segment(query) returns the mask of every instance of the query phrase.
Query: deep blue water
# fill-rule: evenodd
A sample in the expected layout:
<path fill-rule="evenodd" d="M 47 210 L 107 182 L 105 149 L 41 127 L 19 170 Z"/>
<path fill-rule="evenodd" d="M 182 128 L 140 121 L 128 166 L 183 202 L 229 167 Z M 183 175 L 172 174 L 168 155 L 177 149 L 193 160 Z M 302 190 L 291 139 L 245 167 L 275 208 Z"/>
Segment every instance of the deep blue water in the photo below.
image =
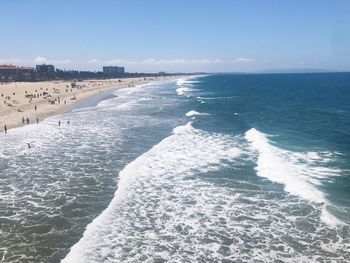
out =
<path fill-rule="evenodd" d="M 350 255 L 350 73 L 328 74 L 218 75 L 187 77 L 174 81 L 158 82 L 143 86 L 118 90 L 86 101 L 69 113 L 47 119 L 43 123 L 11 130 L 7 135 L 0 135 L 0 219 L 1 223 L 0 260 L 7 262 L 80 262 L 328 262 L 348 262 Z M 33 146 L 29 151 L 25 145 L 28 141 Z M 58 128 L 57 120 L 64 124 Z"/>
<path fill-rule="evenodd" d="M 235 111 L 239 113 L 239 117 L 234 120 L 241 132 L 253 127 L 263 131 L 285 137 L 284 143 L 288 142 L 288 137 L 291 141 L 289 144 L 304 147 L 323 147 L 327 149 L 343 151 L 349 154 L 350 138 L 350 102 L 350 74 L 346 73 L 328 74 L 282 74 L 260 75 L 221 75 L 206 77 L 201 80 L 200 89 L 198 93 L 213 99 L 203 104 L 198 108 L 213 113 L 216 121 L 220 122 L 219 129 L 226 125 L 233 126 L 232 115 Z"/>
<path fill-rule="evenodd" d="M 203 97 L 204 103 L 197 107 L 198 111 L 208 112 L 212 115 L 197 121 L 195 125 L 205 130 L 238 134 L 243 134 L 252 127 L 273 137 L 272 142 L 281 148 L 295 152 L 305 152 L 328 153 L 332 155 L 326 167 L 340 170 L 339 176 L 325 179 L 321 187 L 323 192 L 329 195 L 330 199 L 344 203 L 350 208 L 350 161 L 350 73 L 330 73 L 328 74 L 280 74 L 258 75 L 225 75 L 209 76 L 201 79 L 196 96 Z"/>

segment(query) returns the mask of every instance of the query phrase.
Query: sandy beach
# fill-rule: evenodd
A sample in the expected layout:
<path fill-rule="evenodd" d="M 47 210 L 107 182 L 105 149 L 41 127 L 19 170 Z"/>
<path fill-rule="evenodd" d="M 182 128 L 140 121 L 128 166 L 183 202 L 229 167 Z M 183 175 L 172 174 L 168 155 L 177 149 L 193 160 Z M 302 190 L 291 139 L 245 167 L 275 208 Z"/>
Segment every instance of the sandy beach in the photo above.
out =
<path fill-rule="evenodd" d="M 67 81 L 24 82 L 0 83 L 0 132 L 4 132 L 5 125 L 9 129 L 27 124 L 27 117 L 30 124 L 42 121 L 47 117 L 57 114 L 66 112 L 74 107 L 77 102 L 83 100 L 100 92 L 110 89 L 128 87 L 150 82 L 167 78 L 156 78 L 133 78 L 123 79 L 93 80 L 87 80 L 75 82 Z"/>

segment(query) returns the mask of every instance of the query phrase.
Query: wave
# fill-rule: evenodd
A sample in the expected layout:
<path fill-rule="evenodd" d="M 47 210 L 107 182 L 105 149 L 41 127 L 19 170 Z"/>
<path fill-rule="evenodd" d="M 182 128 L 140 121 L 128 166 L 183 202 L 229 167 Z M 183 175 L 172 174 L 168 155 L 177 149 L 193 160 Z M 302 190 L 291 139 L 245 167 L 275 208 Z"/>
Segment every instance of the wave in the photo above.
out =
<path fill-rule="evenodd" d="M 194 91 L 195 90 L 187 87 L 180 87 L 176 89 L 177 94 L 180 95 L 184 95 L 190 92 Z"/>
<path fill-rule="evenodd" d="M 253 128 L 245 132 L 245 139 L 250 142 L 252 148 L 258 152 L 257 165 L 256 167 L 257 175 L 269 179 L 270 181 L 279 183 L 284 185 L 284 190 L 291 194 L 298 196 L 306 200 L 318 203 L 323 205 L 323 208 L 321 217 L 326 224 L 341 224 L 341 221 L 327 211 L 326 207 L 328 202 L 323 192 L 316 187 L 322 184 L 322 179 L 332 176 L 337 176 L 340 170 L 319 166 L 320 163 L 325 161 L 319 154 L 314 152 L 300 153 L 296 153 L 279 148 L 271 144 L 267 135 Z"/>
<path fill-rule="evenodd" d="M 191 122 L 186 125 L 177 127 L 173 130 L 173 134 L 163 140 L 148 151 L 129 164 L 120 172 L 118 187 L 113 199 L 107 208 L 92 223 L 88 225 L 80 241 L 73 246 L 63 262 L 97 262 L 106 260 L 109 256 L 114 259 L 122 260 L 124 251 L 128 246 L 127 242 L 130 237 L 136 238 L 140 233 L 140 229 L 146 230 L 150 224 L 149 220 L 160 220 L 159 214 L 151 214 L 158 209 L 153 206 L 158 205 L 161 213 L 170 213 L 171 209 L 175 214 L 182 211 L 172 207 L 188 200 L 180 198 L 182 193 L 176 191 L 185 191 L 190 182 L 189 178 L 197 174 L 220 169 L 224 162 L 237 158 L 241 154 L 241 150 L 237 147 L 234 139 L 228 136 L 203 132 L 192 127 Z M 128 253 L 127 258 L 137 261 L 141 259 L 136 254 Z M 153 246 L 149 242 L 142 250 L 143 255 L 148 253 L 146 246 Z M 171 206 L 167 209 L 162 202 L 172 202 Z M 156 230 L 156 225 L 151 227 Z M 163 223 L 159 222 L 158 227 Z M 139 241 L 144 244 L 143 240 Z"/>
<path fill-rule="evenodd" d="M 238 99 L 241 97 L 237 96 L 219 96 L 209 97 L 205 97 L 197 96 L 196 98 L 199 100 L 211 100 L 226 99 L 230 99 L 230 100 L 234 99 Z"/>
<path fill-rule="evenodd" d="M 179 87 L 176 90 L 177 94 L 183 96 L 181 95 L 185 95 L 191 92 L 196 90 L 194 89 L 193 88 L 193 84 L 198 83 L 200 82 L 197 80 L 192 80 L 197 78 L 200 76 L 191 76 L 189 77 L 181 78 L 176 81 L 176 85 Z"/>
<path fill-rule="evenodd" d="M 179 86 L 186 85 L 190 85 L 194 83 L 199 83 L 198 79 L 197 81 L 196 79 L 200 77 L 203 77 L 204 75 L 202 76 L 190 76 L 178 79 L 176 82 L 176 85 Z"/>
<path fill-rule="evenodd" d="M 188 117 L 201 116 L 207 116 L 211 114 L 206 113 L 201 113 L 194 110 L 192 110 L 186 113 L 187 118 Z"/>
<path fill-rule="evenodd" d="M 265 189 L 253 179 L 245 174 L 244 178 L 228 179 L 215 177 L 225 173 L 225 169 L 235 167 L 230 173 L 235 172 L 237 167 L 250 158 L 243 138 L 206 132 L 196 129 L 189 123 L 174 129 L 173 134 L 130 163 L 120 172 L 118 188 L 113 199 L 107 209 L 88 225 L 80 241 L 73 246 L 63 262 L 151 262 L 155 261 L 164 262 L 248 262 L 254 254 L 256 261 L 311 262 L 337 257 L 341 260 L 349 257 L 348 246 L 344 239 L 346 235 L 339 234 L 336 229 L 325 224 L 320 220 L 317 206 L 296 196 Z M 252 140 L 259 141 L 258 145 L 268 143 L 261 147 L 276 147 L 269 144 L 265 135 L 253 130 L 246 135 Z M 330 216 L 329 220 L 334 220 L 331 214 L 323 214 L 325 218 Z M 321 243 L 315 246 L 315 238 Z M 335 256 L 328 251 L 337 251 Z M 311 154 L 312 158 L 317 159 L 316 154 Z M 278 156 L 274 161 L 280 161 Z"/>

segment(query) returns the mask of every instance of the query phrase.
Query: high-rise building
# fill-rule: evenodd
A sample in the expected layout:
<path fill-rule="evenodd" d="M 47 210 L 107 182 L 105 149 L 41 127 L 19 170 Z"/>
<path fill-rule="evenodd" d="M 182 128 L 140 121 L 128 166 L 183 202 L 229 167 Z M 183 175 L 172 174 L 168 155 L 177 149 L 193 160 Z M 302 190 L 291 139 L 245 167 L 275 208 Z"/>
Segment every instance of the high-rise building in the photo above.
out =
<path fill-rule="evenodd" d="M 36 65 L 36 69 L 35 67 L 36 72 L 40 73 L 41 74 L 53 74 L 55 71 L 55 67 L 53 65 L 49 65 L 44 64 L 40 65 Z"/>
<path fill-rule="evenodd" d="M 125 73 L 125 69 L 124 67 L 114 66 L 104 66 L 103 69 L 103 73 L 107 75 L 118 75 L 123 74 Z"/>

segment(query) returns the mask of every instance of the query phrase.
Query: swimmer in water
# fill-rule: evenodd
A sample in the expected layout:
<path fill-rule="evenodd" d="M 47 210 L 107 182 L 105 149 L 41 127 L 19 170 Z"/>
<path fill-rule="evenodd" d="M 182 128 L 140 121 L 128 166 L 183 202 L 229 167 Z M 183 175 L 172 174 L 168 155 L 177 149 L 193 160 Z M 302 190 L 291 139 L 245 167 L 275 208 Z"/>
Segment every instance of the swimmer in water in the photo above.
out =
<path fill-rule="evenodd" d="M 27 143 L 29 150 L 31 147 L 30 143 Z"/>

